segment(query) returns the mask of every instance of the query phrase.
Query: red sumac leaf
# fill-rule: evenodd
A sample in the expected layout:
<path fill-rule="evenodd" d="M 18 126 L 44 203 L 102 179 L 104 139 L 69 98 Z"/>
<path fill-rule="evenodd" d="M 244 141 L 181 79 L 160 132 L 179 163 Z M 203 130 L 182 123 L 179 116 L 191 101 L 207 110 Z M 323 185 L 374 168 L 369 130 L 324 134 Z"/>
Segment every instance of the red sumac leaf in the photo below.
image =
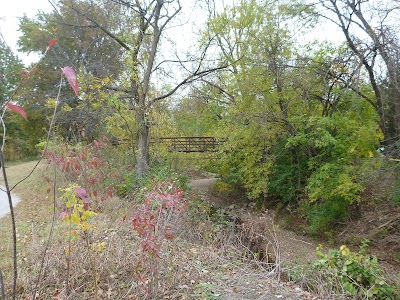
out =
<path fill-rule="evenodd" d="M 71 68 L 71 67 L 67 66 L 62 69 L 62 72 L 66 77 L 70 85 L 73 89 L 76 95 L 80 94 L 79 93 L 79 87 L 75 71 Z"/>
<path fill-rule="evenodd" d="M 76 188 L 75 191 L 80 199 L 85 203 L 90 203 L 89 197 L 88 196 L 85 190 L 86 189 L 80 188 Z"/>
<path fill-rule="evenodd" d="M 27 120 L 27 115 L 24 109 L 21 106 L 14 104 L 10 103 L 12 102 L 7 102 L 9 103 L 6 103 L 6 106 L 13 111 L 20 114 L 22 116 Z"/>
<path fill-rule="evenodd" d="M 47 46 L 47 50 L 51 47 L 55 45 L 57 42 L 58 44 L 58 40 L 57 39 L 53 39 L 49 41 Z"/>

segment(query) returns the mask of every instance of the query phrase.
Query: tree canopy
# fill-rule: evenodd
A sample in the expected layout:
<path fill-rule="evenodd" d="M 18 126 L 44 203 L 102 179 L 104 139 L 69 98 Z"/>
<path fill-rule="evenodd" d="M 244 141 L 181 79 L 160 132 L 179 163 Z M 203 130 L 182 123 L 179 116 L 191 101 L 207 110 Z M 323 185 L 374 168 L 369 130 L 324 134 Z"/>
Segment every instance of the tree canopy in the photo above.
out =
<path fill-rule="evenodd" d="M 347 217 L 349 207 L 360 202 L 368 182 L 364 174 L 372 174 L 381 167 L 381 155 L 376 150 L 384 143 L 393 158 L 397 160 L 400 125 L 400 106 L 398 33 L 394 24 L 398 5 L 392 0 L 378 7 L 376 1 L 324 0 L 311 4 L 307 1 L 243 0 L 217 11 L 214 1 L 204 1 L 208 18 L 198 35 L 195 47 L 188 47 L 187 57 L 179 57 L 174 46 L 181 36 L 170 33 L 171 28 L 176 28 L 185 3 L 178 1 L 127 1 L 117 0 L 87 1 L 66 0 L 56 2 L 53 13 L 41 13 L 33 18 L 22 17 L 20 27 L 23 34 L 19 42 L 21 51 L 45 53 L 44 59 L 33 69 L 29 79 L 18 93 L 18 100 L 29 108 L 32 122 L 19 136 L 33 147 L 45 133 L 42 125 L 52 109 L 59 82 L 59 68 L 68 65 L 77 70 L 82 92 L 77 97 L 64 83 L 61 88 L 60 107 L 57 117 L 58 135 L 71 143 L 83 143 L 104 134 L 113 139 L 126 142 L 135 156 L 134 162 L 137 175 L 142 177 L 151 164 L 157 145 L 150 143 L 153 137 L 180 135 L 199 136 L 211 135 L 220 139 L 219 160 L 211 166 L 225 181 L 245 188 L 249 199 L 263 203 L 278 203 L 299 208 L 315 230 L 327 230 L 332 222 Z M 0 44 L 2 79 L 5 83 L 0 91 L 6 98 L 16 86 L 20 62 Z M 331 22 L 342 31 L 346 43 L 339 45 L 316 40 L 301 41 L 321 22 Z M 46 43 L 53 38 L 60 41 L 50 51 L 46 51 Z"/>

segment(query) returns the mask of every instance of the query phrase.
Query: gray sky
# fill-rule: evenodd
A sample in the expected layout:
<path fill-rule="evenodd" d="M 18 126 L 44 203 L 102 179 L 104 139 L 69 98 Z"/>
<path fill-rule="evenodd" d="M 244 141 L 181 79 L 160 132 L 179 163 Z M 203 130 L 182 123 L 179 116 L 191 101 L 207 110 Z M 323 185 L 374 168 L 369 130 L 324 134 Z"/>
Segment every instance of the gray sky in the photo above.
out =
<path fill-rule="evenodd" d="M 46 11 L 51 11 L 52 7 L 47 0 L 9 0 L 7 4 L 3 3 L 1 6 L 0 15 L 0 29 L 3 36 L 8 45 L 16 52 L 16 43 L 20 35 L 18 31 L 18 18 L 26 14 L 30 17 L 33 17 L 39 10 Z M 35 55 L 31 54 L 30 56 L 19 54 L 19 56 L 25 63 L 29 63 L 36 59 Z"/>
<path fill-rule="evenodd" d="M 0 29 L 3 36 L 8 45 L 16 52 L 16 43 L 20 35 L 18 31 L 18 18 L 23 16 L 24 12 L 28 17 L 32 17 L 40 10 L 47 12 L 49 12 L 53 9 L 47 0 L 9 0 L 8 5 L 1 5 L 0 16 Z M 182 40 L 186 42 L 186 47 L 188 46 L 187 42 L 194 38 L 192 30 L 196 30 L 195 26 L 197 29 L 206 18 L 199 15 L 200 10 L 196 9 L 193 10 L 193 5 L 189 9 L 185 4 L 184 11 L 185 15 L 189 14 L 188 18 L 191 19 L 192 29 L 191 31 L 189 26 L 179 27 L 179 34 Z M 319 25 L 313 31 L 312 36 L 316 36 L 321 40 L 331 40 L 335 41 L 342 40 L 340 32 L 330 24 Z M 34 54 L 27 55 L 19 53 L 18 55 L 26 65 L 38 59 Z M 228 3 L 234 3 L 234 0 L 221 0 L 216 2 L 219 10 Z M 183 3 L 192 2 L 194 0 L 184 0 Z"/>

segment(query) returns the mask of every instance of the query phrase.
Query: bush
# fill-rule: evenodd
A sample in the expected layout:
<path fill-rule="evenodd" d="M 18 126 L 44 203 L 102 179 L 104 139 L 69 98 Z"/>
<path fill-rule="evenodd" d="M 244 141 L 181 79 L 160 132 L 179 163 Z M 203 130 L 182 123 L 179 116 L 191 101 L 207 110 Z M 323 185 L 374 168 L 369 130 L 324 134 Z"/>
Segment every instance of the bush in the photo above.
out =
<path fill-rule="evenodd" d="M 119 182 L 113 183 L 116 188 L 118 196 L 124 196 L 130 193 L 135 191 L 142 195 L 155 183 L 161 182 L 165 182 L 167 180 L 173 180 L 178 186 L 184 190 L 187 190 L 188 177 L 185 175 L 176 173 L 167 163 L 155 163 L 151 168 L 140 180 L 134 170 L 126 170 Z"/>
<path fill-rule="evenodd" d="M 321 235 L 330 236 L 335 229 L 335 225 L 339 222 L 343 222 L 347 220 L 348 216 L 348 209 L 349 203 L 342 198 L 336 196 L 336 198 L 327 200 L 326 202 L 316 203 L 307 203 L 303 209 L 305 210 L 306 216 L 309 222 L 309 226 L 308 229 L 311 234 L 317 235 Z"/>
<path fill-rule="evenodd" d="M 301 147 L 297 146 L 287 148 L 285 147 L 287 140 L 285 139 L 278 142 L 277 146 L 272 147 L 271 156 L 275 158 L 274 164 L 271 169 L 271 173 L 269 177 L 268 193 L 268 197 L 286 204 L 293 204 L 297 205 L 303 196 L 308 177 L 311 175 L 308 166 L 308 159 L 309 159 Z"/>
<path fill-rule="evenodd" d="M 339 250 L 330 250 L 328 254 L 322 253 L 322 246 L 318 246 L 316 253 L 320 259 L 314 266 L 322 275 L 326 281 L 337 281 L 345 293 L 353 299 L 399 299 L 399 295 L 395 286 L 388 283 L 384 277 L 383 273 L 378 265 L 377 258 L 366 253 L 368 246 L 367 240 L 361 244 L 359 252 L 352 252 L 347 246 L 342 245 Z"/>

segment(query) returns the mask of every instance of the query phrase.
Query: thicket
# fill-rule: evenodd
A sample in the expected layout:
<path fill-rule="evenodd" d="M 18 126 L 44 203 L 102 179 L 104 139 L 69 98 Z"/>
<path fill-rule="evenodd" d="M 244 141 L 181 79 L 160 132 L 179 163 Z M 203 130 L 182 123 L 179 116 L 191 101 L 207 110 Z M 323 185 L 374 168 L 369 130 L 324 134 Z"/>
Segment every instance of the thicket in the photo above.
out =
<path fill-rule="evenodd" d="M 364 73 L 357 68 L 358 60 L 354 49 L 345 44 L 338 46 L 314 43 L 301 48 L 292 33 L 300 27 L 307 31 L 307 26 L 314 23 L 315 13 L 301 1 L 284 3 L 277 8 L 275 1 L 260 3 L 256 1 L 244 1 L 211 19 L 203 36 L 208 37 L 213 34 L 220 38 L 213 41 L 221 60 L 233 62 L 225 76 L 212 78 L 212 85 L 204 85 L 193 97 L 193 101 L 206 94 L 212 95 L 202 103 L 208 103 L 209 111 L 197 104 L 199 114 L 207 116 L 206 121 L 215 115 L 219 120 L 208 130 L 225 142 L 220 147 L 219 159 L 212 167 L 226 183 L 244 187 L 250 200 L 262 205 L 284 207 L 307 220 L 309 233 L 331 237 L 339 223 L 346 222 L 363 203 L 371 200 L 363 194 L 367 187 L 376 184 L 376 174 L 382 174 L 393 168 L 397 170 L 396 161 L 397 153 L 392 121 L 382 119 L 381 111 L 377 107 L 377 90 L 382 91 L 382 98 L 388 91 L 384 81 L 375 87 L 366 78 Z M 390 129 L 393 139 L 383 141 L 382 122 Z M 384 158 L 379 150 L 383 143 L 390 145 Z M 393 117 L 393 108 L 387 112 Z M 232 44 L 243 45 L 236 48 Z"/>
<path fill-rule="evenodd" d="M 331 286 L 338 295 L 344 290 L 344 294 L 356 299 L 397 299 L 400 295 L 395 285 L 389 284 L 378 264 L 376 256 L 372 256 L 367 253 L 368 245 L 368 241 L 364 241 L 360 246 L 359 252 L 352 252 L 347 246 L 342 245 L 339 250 L 331 250 L 327 253 L 324 253 L 321 246 L 317 248 L 317 253 L 319 260 L 314 264 L 314 268 L 319 271 L 325 285 L 327 284 Z"/>

